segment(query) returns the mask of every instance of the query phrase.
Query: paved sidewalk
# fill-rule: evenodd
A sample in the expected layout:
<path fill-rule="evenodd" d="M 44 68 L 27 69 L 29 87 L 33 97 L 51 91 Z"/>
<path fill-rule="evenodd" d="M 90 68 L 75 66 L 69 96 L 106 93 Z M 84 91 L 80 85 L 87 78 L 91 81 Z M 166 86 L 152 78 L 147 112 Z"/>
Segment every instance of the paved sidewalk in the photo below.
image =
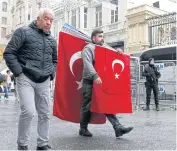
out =
<path fill-rule="evenodd" d="M 59 120 L 58 118 L 52 117 L 51 123 L 50 140 L 51 144 L 54 149 L 63 150 L 176 150 L 176 111 L 167 109 L 157 112 L 154 110 L 147 112 L 140 110 L 141 111 L 136 111 L 131 115 L 119 115 L 121 123 L 130 126 L 134 126 L 134 130 L 130 134 L 126 135 L 119 139 L 116 139 L 113 130 L 111 126 L 108 121 L 106 125 L 90 125 L 89 127 L 90 131 L 94 134 L 93 138 L 88 138 L 80 137 L 78 134 L 79 125 Z M 16 142 L 17 132 L 17 128 L 19 109 L 19 104 L 15 101 L 11 100 L 7 102 L 5 101 L 0 101 L 0 150 L 16 150 L 17 145 Z M 35 118 L 32 124 L 31 137 L 31 141 L 29 145 L 31 150 L 35 150 L 36 146 L 36 141 L 37 135 L 36 124 L 37 118 Z"/>

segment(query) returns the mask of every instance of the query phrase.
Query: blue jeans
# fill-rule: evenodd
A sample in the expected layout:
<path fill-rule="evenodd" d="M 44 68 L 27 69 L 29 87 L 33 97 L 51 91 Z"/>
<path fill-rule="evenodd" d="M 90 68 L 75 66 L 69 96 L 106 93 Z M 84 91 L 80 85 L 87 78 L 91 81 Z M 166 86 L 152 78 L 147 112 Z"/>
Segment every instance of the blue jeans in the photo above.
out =
<path fill-rule="evenodd" d="M 4 93 L 5 93 L 4 97 L 8 99 L 9 98 L 8 91 L 8 87 L 6 86 L 4 86 Z"/>

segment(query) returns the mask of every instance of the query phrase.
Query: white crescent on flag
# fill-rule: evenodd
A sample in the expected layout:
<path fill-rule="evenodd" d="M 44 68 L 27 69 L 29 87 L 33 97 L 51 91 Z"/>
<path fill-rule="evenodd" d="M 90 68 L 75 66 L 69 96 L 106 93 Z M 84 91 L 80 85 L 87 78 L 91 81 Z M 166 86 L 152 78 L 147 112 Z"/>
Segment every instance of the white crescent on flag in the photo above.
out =
<path fill-rule="evenodd" d="M 82 58 L 81 55 L 81 51 L 77 51 L 79 52 L 74 53 L 70 59 L 69 66 L 70 66 L 70 70 L 73 75 L 74 77 L 75 75 L 73 71 L 73 65 L 75 61 Z M 76 81 L 76 82 L 78 85 L 78 89 L 77 89 L 78 91 L 81 87 L 82 89 L 82 78 L 81 81 Z"/>
<path fill-rule="evenodd" d="M 114 68 L 115 64 L 120 64 L 122 67 L 121 73 L 123 71 L 125 67 L 123 62 L 121 60 L 115 59 L 112 63 L 112 68 L 114 73 Z M 121 74 L 116 73 L 115 75 L 115 79 L 118 79 L 120 75 Z"/>

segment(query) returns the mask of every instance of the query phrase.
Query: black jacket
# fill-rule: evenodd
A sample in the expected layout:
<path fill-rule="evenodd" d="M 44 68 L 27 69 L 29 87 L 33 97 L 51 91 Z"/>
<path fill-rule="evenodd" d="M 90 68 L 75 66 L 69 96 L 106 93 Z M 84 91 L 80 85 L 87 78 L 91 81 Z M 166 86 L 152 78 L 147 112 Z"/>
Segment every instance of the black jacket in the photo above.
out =
<path fill-rule="evenodd" d="M 142 76 L 146 76 L 146 81 L 149 83 L 158 83 L 158 80 L 161 76 L 160 72 L 158 72 L 156 67 L 154 66 L 147 65 L 145 68 L 143 74 L 142 72 Z"/>
<path fill-rule="evenodd" d="M 29 78 L 33 81 L 37 83 L 40 83 L 45 81 L 50 75 L 51 81 L 54 78 L 57 61 L 57 44 L 55 40 L 50 34 L 50 32 L 46 33 L 42 30 L 37 28 L 36 25 L 36 21 L 34 21 L 27 27 L 22 27 L 17 29 L 14 33 L 4 52 L 4 58 L 8 67 L 15 76 L 17 76 L 22 72 Z"/>

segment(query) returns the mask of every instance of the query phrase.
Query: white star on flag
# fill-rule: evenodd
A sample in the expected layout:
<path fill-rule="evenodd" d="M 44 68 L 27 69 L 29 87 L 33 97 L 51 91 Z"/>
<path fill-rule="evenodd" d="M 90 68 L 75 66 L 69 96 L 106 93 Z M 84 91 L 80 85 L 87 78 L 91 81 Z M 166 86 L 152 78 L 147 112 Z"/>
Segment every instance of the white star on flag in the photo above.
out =
<path fill-rule="evenodd" d="M 83 85 L 82 86 L 83 80 L 79 81 L 81 82 L 77 81 L 75 82 L 79 85 L 78 86 L 77 90 L 81 89 Z"/>
<path fill-rule="evenodd" d="M 115 77 L 115 79 L 119 79 L 119 76 L 116 72 Z"/>

